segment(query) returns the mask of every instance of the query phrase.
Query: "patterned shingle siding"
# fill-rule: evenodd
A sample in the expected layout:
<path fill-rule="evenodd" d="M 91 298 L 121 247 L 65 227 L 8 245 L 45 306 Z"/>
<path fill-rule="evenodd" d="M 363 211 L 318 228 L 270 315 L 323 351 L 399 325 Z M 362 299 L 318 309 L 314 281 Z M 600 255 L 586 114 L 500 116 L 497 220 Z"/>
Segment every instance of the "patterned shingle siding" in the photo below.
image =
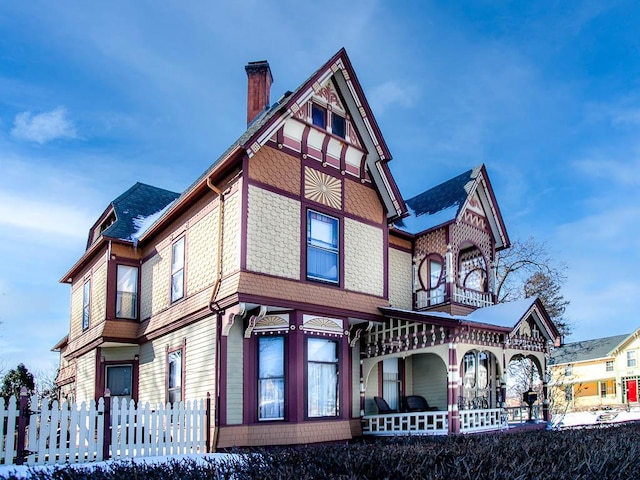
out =
<path fill-rule="evenodd" d="M 412 278 L 413 274 L 411 254 L 394 248 L 389 248 L 388 260 L 389 262 L 389 302 L 391 306 L 406 309 L 412 309 L 413 299 L 413 295 Z"/>
<path fill-rule="evenodd" d="M 345 199 L 345 211 L 352 214 L 373 222 L 382 223 L 384 219 L 384 212 L 379 197 L 374 189 L 363 185 L 357 182 L 345 179 L 344 183 Z"/>
<path fill-rule="evenodd" d="M 383 295 L 384 282 L 383 233 L 381 229 L 350 219 L 345 217 L 344 224 L 344 250 L 345 289 L 379 296 Z"/>
<path fill-rule="evenodd" d="M 95 385 L 96 351 L 94 350 L 76 359 L 77 376 L 76 391 L 76 401 L 79 403 L 85 401 L 93 400 L 95 393 Z"/>
<path fill-rule="evenodd" d="M 106 315 L 107 274 L 107 263 L 103 262 L 94 272 L 92 276 L 91 309 L 90 326 L 95 326 L 105 321 Z"/>
<path fill-rule="evenodd" d="M 218 223 L 218 208 L 208 213 L 199 221 L 190 227 L 189 231 L 188 242 L 187 276 L 186 291 L 187 295 L 191 295 L 213 284 L 217 267 Z"/>
<path fill-rule="evenodd" d="M 145 319 L 169 306 L 170 295 L 171 244 L 168 244 L 150 259 L 143 263 L 141 270 L 141 319 Z"/>
<path fill-rule="evenodd" d="M 266 146 L 257 151 L 259 152 L 249 160 L 249 178 L 300 196 L 300 183 L 301 167 L 300 160 L 279 150 Z"/>
<path fill-rule="evenodd" d="M 241 189 L 236 188 L 234 192 L 225 196 L 224 205 L 223 244 L 223 275 L 228 275 L 240 269 L 241 235 Z"/>
<path fill-rule="evenodd" d="M 214 315 L 163 336 L 140 346 L 139 369 L 139 401 L 154 404 L 159 401 L 165 401 L 166 375 L 166 348 L 173 349 L 181 346 L 184 338 L 186 341 L 186 348 L 184 358 L 186 372 L 184 380 L 185 400 L 194 400 L 205 399 L 208 391 L 215 399 L 215 371 L 214 364 L 216 356 L 215 346 L 216 324 Z"/>
<path fill-rule="evenodd" d="M 254 186 L 250 184 L 249 188 L 247 234 L 247 255 L 246 264 L 248 270 L 294 279 L 300 279 L 300 202 Z"/>

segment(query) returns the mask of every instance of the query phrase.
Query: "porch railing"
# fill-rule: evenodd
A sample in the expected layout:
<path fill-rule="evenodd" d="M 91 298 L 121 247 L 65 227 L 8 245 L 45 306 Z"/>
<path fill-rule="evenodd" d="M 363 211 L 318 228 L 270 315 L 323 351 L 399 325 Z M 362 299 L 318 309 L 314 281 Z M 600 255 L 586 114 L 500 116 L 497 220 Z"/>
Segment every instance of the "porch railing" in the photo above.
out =
<path fill-rule="evenodd" d="M 524 423 L 529 420 L 528 407 L 529 406 L 523 405 L 522 406 L 510 407 L 506 408 L 508 423 Z M 533 420 L 537 421 L 542 419 L 542 406 L 536 403 L 533 407 Z"/>
<path fill-rule="evenodd" d="M 435 412 L 420 412 L 400 413 L 376 415 L 367 415 L 362 418 L 364 435 L 386 436 L 407 434 L 416 435 L 446 435 L 448 431 L 447 411 L 437 411 Z"/>
<path fill-rule="evenodd" d="M 507 417 L 503 409 L 498 408 L 496 409 L 470 410 L 462 410 L 459 412 L 460 416 L 460 433 L 469 433 L 504 429 L 508 428 Z"/>

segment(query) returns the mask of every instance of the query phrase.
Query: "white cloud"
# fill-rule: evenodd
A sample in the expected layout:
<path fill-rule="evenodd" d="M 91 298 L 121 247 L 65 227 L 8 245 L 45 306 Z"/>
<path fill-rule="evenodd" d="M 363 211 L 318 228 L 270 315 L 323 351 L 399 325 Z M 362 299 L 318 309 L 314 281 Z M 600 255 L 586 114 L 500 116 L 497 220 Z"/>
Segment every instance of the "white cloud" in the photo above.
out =
<path fill-rule="evenodd" d="M 392 81 L 388 81 L 377 86 L 372 89 L 368 96 L 369 101 L 375 114 L 382 115 L 386 108 L 393 105 L 399 105 L 403 107 L 412 107 L 415 103 L 417 93 L 417 89 L 405 83 L 401 86 L 398 82 Z"/>
<path fill-rule="evenodd" d="M 27 229 L 37 231 L 46 234 L 52 234 L 70 238 L 84 238 L 89 228 L 96 219 L 92 216 L 75 206 L 43 200 L 34 200 L 27 197 L 8 193 L 0 192 L 0 226 L 18 229 Z"/>
<path fill-rule="evenodd" d="M 63 107 L 58 107 L 51 111 L 38 114 L 33 114 L 29 111 L 18 114 L 14 120 L 14 127 L 11 132 L 14 137 L 35 142 L 42 144 L 58 138 L 76 138 L 76 132 L 74 124 L 66 116 L 68 111 Z"/>

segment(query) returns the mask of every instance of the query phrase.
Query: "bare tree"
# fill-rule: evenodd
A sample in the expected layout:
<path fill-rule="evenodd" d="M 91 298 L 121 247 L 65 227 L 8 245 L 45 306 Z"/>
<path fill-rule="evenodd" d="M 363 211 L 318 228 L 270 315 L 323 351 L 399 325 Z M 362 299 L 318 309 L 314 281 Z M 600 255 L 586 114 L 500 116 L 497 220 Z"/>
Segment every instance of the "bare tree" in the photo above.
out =
<path fill-rule="evenodd" d="M 566 280 L 566 265 L 556 260 L 550 252 L 546 243 L 537 241 L 532 236 L 523 241 L 519 239 L 512 242 L 511 247 L 497 253 L 495 265 L 496 269 L 496 287 L 495 291 L 498 304 L 519 299 L 523 297 L 523 284 L 535 273 L 543 273 L 560 285 Z"/>
<path fill-rule="evenodd" d="M 536 272 L 524 283 L 524 293 L 526 297 L 537 295 L 543 304 L 549 316 L 553 321 L 561 334 L 564 337 L 571 333 L 571 324 L 564 316 L 566 309 L 570 302 L 560 293 L 561 287 L 553 278 L 541 272 Z"/>

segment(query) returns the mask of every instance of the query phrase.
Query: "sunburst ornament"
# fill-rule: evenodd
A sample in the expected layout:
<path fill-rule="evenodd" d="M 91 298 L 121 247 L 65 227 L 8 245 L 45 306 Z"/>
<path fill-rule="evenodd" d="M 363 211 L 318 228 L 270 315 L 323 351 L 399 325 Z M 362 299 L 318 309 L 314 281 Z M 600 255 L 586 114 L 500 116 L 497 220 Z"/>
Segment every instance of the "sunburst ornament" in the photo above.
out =
<path fill-rule="evenodd" d="M 341 203 L 342 185 L 340 180 L 311 168 L 305 166 L 305 198 L 328 206 L 337 209 L 341 209 Z"/>

